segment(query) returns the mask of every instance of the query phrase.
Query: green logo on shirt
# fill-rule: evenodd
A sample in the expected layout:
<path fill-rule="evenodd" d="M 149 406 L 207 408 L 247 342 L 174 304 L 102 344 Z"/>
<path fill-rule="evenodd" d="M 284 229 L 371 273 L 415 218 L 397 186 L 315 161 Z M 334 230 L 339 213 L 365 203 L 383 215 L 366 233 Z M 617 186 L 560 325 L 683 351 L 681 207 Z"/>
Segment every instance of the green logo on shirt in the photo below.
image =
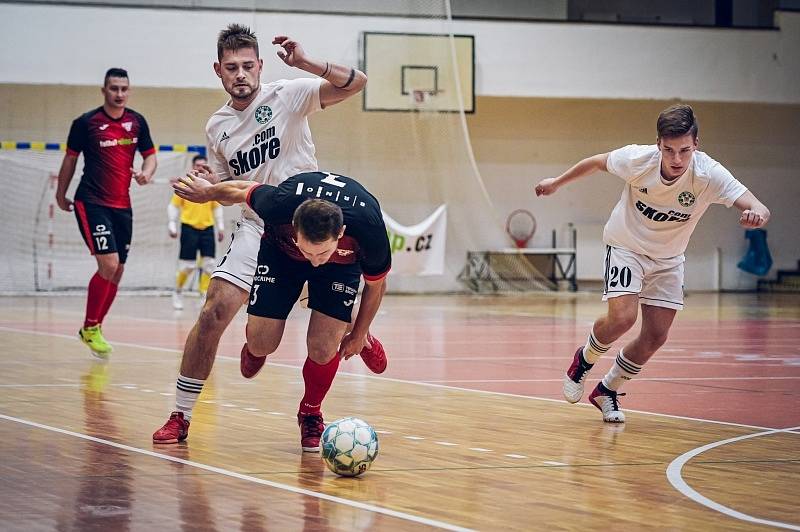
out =
<path fill-rule="evenodd" d="M 679 194 L 678 199 L 679 204 L 684 207 L 689 207 L 695 203 L 695 198 L 694 194 L 688 191 L 684 191 Z"/>
<path fill-rule="evenodd" d="M 261 124 L 265 124 L 271 120 L 272 116 L 272 111 L 270 107 L 265 105 L 262 105 L 257 108 L 255 112 L 255 117 L 257 121 Z"/>

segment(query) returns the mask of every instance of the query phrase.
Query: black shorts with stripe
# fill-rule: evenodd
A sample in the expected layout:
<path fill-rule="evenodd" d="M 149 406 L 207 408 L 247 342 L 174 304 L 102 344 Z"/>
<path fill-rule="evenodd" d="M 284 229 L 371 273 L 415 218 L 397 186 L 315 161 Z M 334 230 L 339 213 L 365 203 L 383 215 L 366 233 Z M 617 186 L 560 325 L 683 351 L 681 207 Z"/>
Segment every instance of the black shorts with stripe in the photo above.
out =
<path fill-rule="evenodd" d="M 338 320 L 349 323 L 359 287 L 362 269 L 358 263 L 348 264 L 327 263 L 315 268 L 310 262 L 292 259 L 282 251 L 275 243 L 265 239 L 261 244 L 247 311 L 249 315 L 281 320 L 285 320 L 301 293 L 304 283 L 308 282 L 309 308 Z"/>
<path fill-rule="evenodd" d="M 118 253 L 121 265 L 126 262 L 132 238 L 132 224 L 133 220 L 132 209 L 128 208 L 117 208 L 76 200 L 73 205 L 80 232 L 92 255 L 97 255 Z"/>

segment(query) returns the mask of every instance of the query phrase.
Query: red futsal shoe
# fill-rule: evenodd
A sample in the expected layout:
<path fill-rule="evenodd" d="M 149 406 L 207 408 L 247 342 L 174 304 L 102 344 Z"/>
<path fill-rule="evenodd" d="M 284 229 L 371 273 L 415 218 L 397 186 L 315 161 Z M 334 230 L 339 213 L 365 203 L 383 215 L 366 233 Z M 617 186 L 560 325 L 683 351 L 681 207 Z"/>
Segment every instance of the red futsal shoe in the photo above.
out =
<path fill-rule="evenodd" d="M 245 342 L 241 352 L 240 369 L 242 376 L 249 379 L 254 377 L 262 368 L 266 360 L 266 356 L 260 357 L 255 356 L 250 353 Z"/>
<path fill-rule="evenodd" d="M 298 425 L 300 426 L 301 438 L 301 447 L 304 452 L 320 452 L 320 439 L 322 434 L 325 429 L 323 418 L 321 414 L 302 414 L 298 413 Z"/>
<path fill-rule="evenodd" d="M 187 439 L 190 422 L 184 419 L 184 412 L 176 411 L 171 413 L 169 420 L 158 430 L 153 435 L 153 444 L 173 444 L 181 442 Z"/>
<path fill-rule="evenodd" d="M 387 360 L 384 348 L 383 347 L 379 340 L 370 334 L 368 334 L 368 340 L 372 346 L 370 347 L 365 346 L 361 351 L 360 355 L 365 364 L 373 373 L 380 374 L 384 372 L 387 366 Z"/>

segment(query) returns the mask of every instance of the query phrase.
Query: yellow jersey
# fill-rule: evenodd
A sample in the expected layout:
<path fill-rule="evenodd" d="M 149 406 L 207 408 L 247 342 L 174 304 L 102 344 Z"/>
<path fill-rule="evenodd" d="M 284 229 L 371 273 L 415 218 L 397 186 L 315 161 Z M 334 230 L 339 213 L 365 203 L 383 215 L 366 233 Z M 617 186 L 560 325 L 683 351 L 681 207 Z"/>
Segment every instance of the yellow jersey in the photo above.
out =
<path fill-rule="evenodd" d="M 171 204 L 180 209 L 180 222 L 199 230 L 203 230 L 214 225 L 214 209 L 220 205 L 216 202 L 212 201 L 200 204 L 185 200 L 173 194 Z"/>

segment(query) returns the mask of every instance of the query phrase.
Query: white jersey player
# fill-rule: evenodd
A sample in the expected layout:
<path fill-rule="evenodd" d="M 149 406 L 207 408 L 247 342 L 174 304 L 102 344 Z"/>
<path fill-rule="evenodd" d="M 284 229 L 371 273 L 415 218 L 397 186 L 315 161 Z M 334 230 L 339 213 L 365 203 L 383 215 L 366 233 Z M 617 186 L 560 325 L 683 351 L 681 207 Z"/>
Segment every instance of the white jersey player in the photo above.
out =
<path fill-rule="evenodd" d="M 277 47 L 277 56 L 287 65 L 318 77 L 311 79 L 283 80 L 262 85 L 260 80 L 263 66 L 255 33 L 245 26 L 232 24 L 220 32 L 217 43 L 218 60 L 213 67 L 231 99 L 210 118 L 206 127 L 209 164 L 200 175 L 213 182 L 223 179 L 249 180 L 276 185 L 294 174 L 318 169 L 307 119 L 308 115 L 349 98 L 362 90 L 366 83 L 366 75 L 357 69 L 310 58 L 298 42 L 286 36 L 276 36 L 271 43 Z M 165 425 L 153 434 L 153 443 L 176 443 L 186 439 L 193 407 L 212 368 L 220 337 L 236 313 L 247 300 L 255 271 L 263 224 L 253 212 L 245 211 L 233 234 L 230 248 L 215 269 L 209 287 L 206 301 L 195 325 L 187 337 L 177 384 L 176 408 Z"/>
<path fill-rule="evenodd" d="M 287 178 L 298 173 L 316 171 L 318 167 L 307 116 L 321 109 L 320 96 L 321 79 L 300 78 L 293 80 L 283 80 L 261 85 L 258 94 L 244 110 L 238 110 L 227 104 L 212 115 L 206 126 L 206 133 L 210 168 L 219 180 L 240 180 L 255 181 L 263 184 L 278 185 Z M 263 222 L 249 207 L 243 206 L 242 218 L 238 223 L 229 249 L 214 271 L 211 278 L 221 278 L 249 293 L 256 266 L 256 257 L 263 229 Z"/>
<path fill-rule="evenodd" d="M 598 359 L 610 349 L 611 345 L 635 324 L 640 303 L 642 308 L 642 326 L 638 337 L 619 351 L 613 366 L 589 396 L 589 401 L 601 410 L 606 422 L 624 422 L 625 417 L 619 406 L 617 392 L 623 383 L 635 377 L 653 354 L 664 344 L 677 311 L 683 307 L 684 251 L 698 220 L 710 205 L 716 203 L 736 207 L 741 211 L 740 224 L 748 229 L 766 225 L 770 215 L 769 210 L 722 165 L 704 153 L 698 151 L 698 126 L 692 109 L 687 105 L 675 105 L 662 112 L 657 121 L 657 145 L 632 145 L 582 160 L 559 177 L 542 180 L 536 187 L 536 195 L 550 195 L 566 183 L 600 170 L 612 173 L 626 182 L 622 195 L 605 227 L 604 288 L 603 300 L 608 302 L 608 313 L 595 322 L 585 345 L 578 348 L 564 378 L 563 393 L 568 402 L 575 403 L 583 396 L 586 375 Z"/>

